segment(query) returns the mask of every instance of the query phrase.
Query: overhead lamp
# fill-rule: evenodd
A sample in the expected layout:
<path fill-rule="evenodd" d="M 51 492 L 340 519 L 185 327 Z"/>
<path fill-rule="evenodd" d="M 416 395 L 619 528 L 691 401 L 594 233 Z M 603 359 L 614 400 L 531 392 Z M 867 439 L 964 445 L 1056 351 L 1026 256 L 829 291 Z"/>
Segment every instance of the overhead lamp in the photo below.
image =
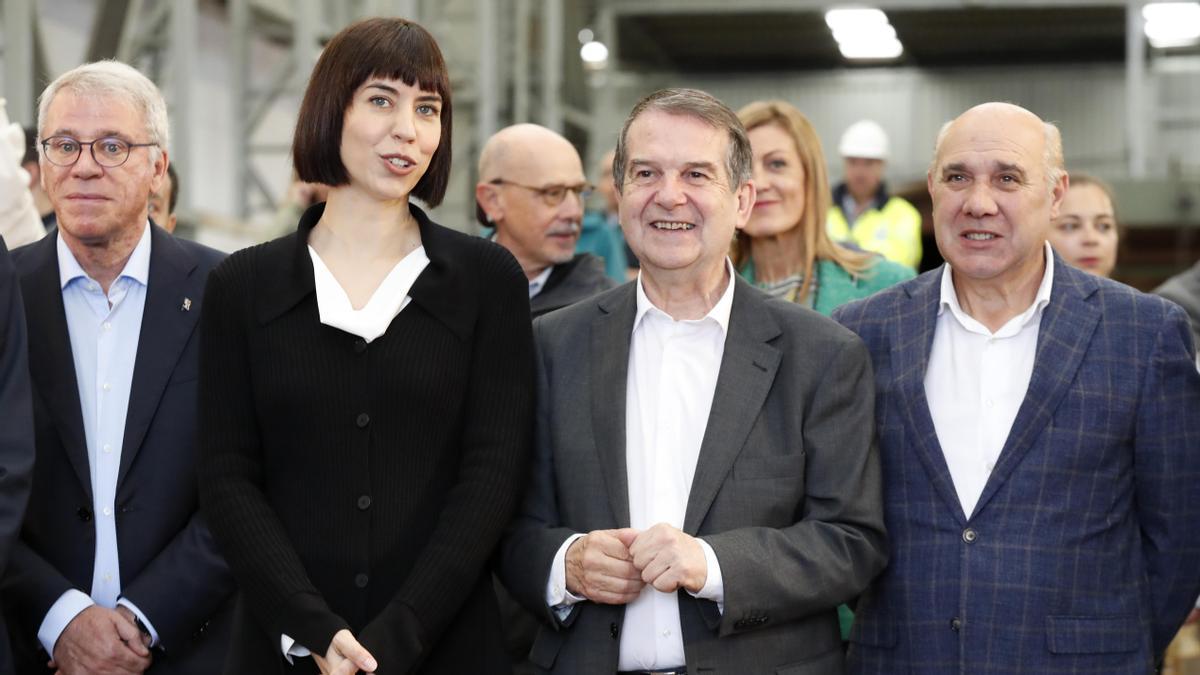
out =
<path fill-rule="evenodd" d="M 881 10 L 873 8 L 842 8 L 826 11 L 825 20 L 829 28 L 834 31 L 843 30 L 853 30 L 858 28 L 876 25 L 887 25 L 889 22 L 885 14 Z"/>
<path fill-rule="evenodd" d="M 840 28 L 833 30 L 833 36 L 838 43 L 859 43 L 876 41 L 880 42 L 896 40 L 896 30 L 889 24 L 872 25 L 851 29 Z"/>
<path fill-rule="evenodd" d="M 839 46 L 840 53 L 847 59 L 876 60 L 898 58 L 903 52 L 903 47 L 897 38 L 896 32 L 884 12 L 875 8 L 858 7 L 833 9 L 826 12 L 825 20 Z"/>
<path fill-rule="evenodd" d="M 839 42 L 838 46 L 841 53 L 846 59 L 865 60 L 895 59 L 903 53 L 903 45 L 897 40 L 893 39 L 889 41 L 867 42 Z"/>
<path fill-rule="evenodd" d="M 601 42 L 593 40 L 582 45 L 580 52 L 581 59 L 587 64 L 597 65 L 605 63 L 607 60 L 609 52 L 608 48 Z"/>
<path fill-rule="evenodd" d="M 1154 2 L 1144 6 L 1142 11 L 1145 21 L 1144 32 L 1153 47 L 1158 48 L 1184 47 L 1200 44 L 1200 2 Z"/>

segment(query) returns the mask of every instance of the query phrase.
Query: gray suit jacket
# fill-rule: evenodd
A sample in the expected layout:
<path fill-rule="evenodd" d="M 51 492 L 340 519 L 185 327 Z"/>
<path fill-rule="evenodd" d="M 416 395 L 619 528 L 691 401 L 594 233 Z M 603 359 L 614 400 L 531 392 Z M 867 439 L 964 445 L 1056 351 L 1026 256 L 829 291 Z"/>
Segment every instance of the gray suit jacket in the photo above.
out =
<path fill-rule="evenodd" d="M 685 515 L 684 531 L 710 543 L 721 566 L 725 590 L 724 614 L 713 603 L 679 592 L 681 624 L 689 673 L 754 673 L 821 674 L 842 672 L 842 655 L 835 606 L 856 596 L 885 565 L 886 554 L 873 416 L 873 377 L 866 348 L 856 336 L 813 311 L 772 299 L 738 279 L 722 363 Z M 537 320 L 533 326 L 538 353 L 538 411 L 533 472 L 527 498 L 499 553 L 502 578 L 518 600 L 545 619 L 530 656 L 532 662 L 553 673 L 614 674 L 625 607 L 581 602 L 563 622 L 545 604 L 545 589 L 555 552 L 571 534 L 630 525 L 625 439 L 625 397 L 631 333 L 636 309 L 636 285 L 632 282 Z"/>

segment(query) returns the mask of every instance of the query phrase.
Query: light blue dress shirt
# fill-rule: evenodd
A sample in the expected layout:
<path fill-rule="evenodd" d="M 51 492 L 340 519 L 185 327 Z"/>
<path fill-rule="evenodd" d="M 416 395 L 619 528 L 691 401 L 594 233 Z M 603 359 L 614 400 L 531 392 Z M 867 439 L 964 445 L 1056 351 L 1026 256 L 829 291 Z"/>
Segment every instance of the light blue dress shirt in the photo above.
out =
<path fill-rule="evenodd" d="M 99 283 L 87 275 L 59 233 L 57 247 L 61 287 L 78 388 L 90 470 L 96 540 L 94 570 L 90 596 L 75 588 L 66 592 L 51 606 L 38 630 L 38 639 L 50 656 L 60 635 L 74 617 L 94 604 L 114 609 L 119 604 L 128 607 L 147 626 L 156 645 L 159 638 L 148 618 L 130 602 L 120 596 L 121 587 L 115 518 L 117 482 L 127 413 L 143 315 L 149 271 L 151 247 L 149 223 L 124 268 L 106 295 Z"/>

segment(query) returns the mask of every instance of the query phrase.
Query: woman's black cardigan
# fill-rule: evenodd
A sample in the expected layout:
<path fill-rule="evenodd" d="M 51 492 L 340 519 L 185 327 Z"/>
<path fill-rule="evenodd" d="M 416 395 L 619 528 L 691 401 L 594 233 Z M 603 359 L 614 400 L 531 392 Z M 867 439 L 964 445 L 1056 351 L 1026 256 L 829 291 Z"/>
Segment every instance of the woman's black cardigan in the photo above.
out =
<path fill-rule="evenodd" d="M 493 243 L 443 228 L 412 206 L 430 262 L 410 290 L 411 303 L 397 315 L 383 335 L 371 342 L 320 323 L 307 240 L 324 209 L 321 204 L 306 211 L 295 234 L 233 254 L 210 274 L 201 324 L 200 424 L 202 459 L 199 488 L 204 515 L 240 586 L 241 596 L 227 673 L 288 672 L 280 648 L 281 633 L 322 656 L 336 631 L 348 627 L 379 661 L 379 675 L 413 672 L 442 673 L 509 672 L 487 562 L 517 503 L 526 473 L 532 431 L 534 370 L 527 281 L 510 253 Z M 297 659 L 298 672 L 314 670 L 311 659 Z"/>

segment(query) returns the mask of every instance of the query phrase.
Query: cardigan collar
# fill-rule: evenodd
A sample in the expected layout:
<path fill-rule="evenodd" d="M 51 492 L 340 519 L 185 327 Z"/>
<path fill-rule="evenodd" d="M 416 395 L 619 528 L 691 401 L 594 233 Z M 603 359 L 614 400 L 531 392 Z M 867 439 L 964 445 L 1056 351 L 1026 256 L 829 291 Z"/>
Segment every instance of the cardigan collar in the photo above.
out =
<path fill-rule="evenodd" d="M 469 335 L 476 303 L 464 301 L 469 297 L 463 275 L 462 245 L 454 240 L 458 234 L 431 221 L 423 210 L 410 203 L 410 212 L 417 221 L 423 246 L 430 262 L 408 292 L 412 299 L 461 338 L 466 339 Z M 319 203 L 307 209 L 301 217 L 296 231 L 276 241 L 279 246 L 269 246 L 262 270 L 262 292 L 257 303 L 257 316 L 260 323 L 265 324 L 287 312 L 310 295 L 315 295 L 314 271 L 307 248 L 309 236 L 323 214 L 325 203 Z"/>

